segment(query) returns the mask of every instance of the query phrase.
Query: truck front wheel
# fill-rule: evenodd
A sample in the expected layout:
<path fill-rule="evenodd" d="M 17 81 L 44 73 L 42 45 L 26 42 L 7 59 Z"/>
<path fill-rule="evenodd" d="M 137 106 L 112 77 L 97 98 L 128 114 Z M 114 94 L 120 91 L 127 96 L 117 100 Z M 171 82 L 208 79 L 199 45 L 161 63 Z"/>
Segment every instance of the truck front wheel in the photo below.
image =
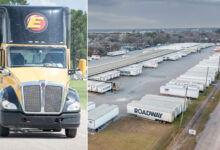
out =
<path fill-rule="evenodd" d="M 65 129 L 65 133 L 67 137 L 72 138 L 76 137 L 77 129 Z"/>
<path fill-rule="evenodd" d="M 5 137 L 7 137 L 9 134 L 9 128 L 2 127 L 0 124 L 0 136 Z"/>

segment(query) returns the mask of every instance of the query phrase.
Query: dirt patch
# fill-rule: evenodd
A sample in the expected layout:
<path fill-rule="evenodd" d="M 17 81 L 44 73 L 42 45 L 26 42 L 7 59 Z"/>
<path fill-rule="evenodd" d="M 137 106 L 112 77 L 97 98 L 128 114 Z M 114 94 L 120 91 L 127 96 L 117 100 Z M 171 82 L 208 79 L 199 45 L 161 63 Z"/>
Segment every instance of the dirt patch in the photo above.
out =
<path fill-rule="evenodd" d="M 159 148 L 160 149 L 158 146 L 161 140 L 164 141 L 169 140 L 170 134 L 172 134 L 173 130 L 173 126 L 169 124 L 162 124 L 150 121 L 143 120 L 138 118 L 126 117 L 122 117 L 122 118 L 111 124 L 111 125 L 101 132 L 95 135 L 89 135 L 89 150 L 154 150 Z"/>

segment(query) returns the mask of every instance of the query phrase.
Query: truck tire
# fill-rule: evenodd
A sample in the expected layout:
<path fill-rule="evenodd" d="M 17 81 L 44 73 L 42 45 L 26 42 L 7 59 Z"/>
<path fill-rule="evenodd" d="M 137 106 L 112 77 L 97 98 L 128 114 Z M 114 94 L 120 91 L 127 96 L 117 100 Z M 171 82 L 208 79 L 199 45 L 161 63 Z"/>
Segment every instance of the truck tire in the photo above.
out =
<path fill-rule="evenodd" d="M 5 137 L 7 137 L 9 134 L 9 128 L 2 127 L 0 124 L 0 136 Z"/>
<path fill-rule="evenodd" d="M 77 129 L 65 129 L 65 131 L 66 137 L 71 138 L 75 138 L 76 137 Z"/>

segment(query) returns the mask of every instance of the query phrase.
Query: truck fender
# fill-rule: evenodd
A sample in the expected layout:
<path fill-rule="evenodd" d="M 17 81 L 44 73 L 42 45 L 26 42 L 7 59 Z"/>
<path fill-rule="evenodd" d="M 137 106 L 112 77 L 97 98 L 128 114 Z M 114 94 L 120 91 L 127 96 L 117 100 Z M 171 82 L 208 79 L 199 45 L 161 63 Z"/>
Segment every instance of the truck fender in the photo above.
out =
<path fill-rule="evenodd" d="M 21 108 L 21 106 L 18 99 L 17 95 L 14 90 L 12 86 L 9 86 L 3 89 L 3 95 L 1 101 L 3 100 L 7 100 L 12 103 L 16 105 L 19 111 L 23 110 Z"/>

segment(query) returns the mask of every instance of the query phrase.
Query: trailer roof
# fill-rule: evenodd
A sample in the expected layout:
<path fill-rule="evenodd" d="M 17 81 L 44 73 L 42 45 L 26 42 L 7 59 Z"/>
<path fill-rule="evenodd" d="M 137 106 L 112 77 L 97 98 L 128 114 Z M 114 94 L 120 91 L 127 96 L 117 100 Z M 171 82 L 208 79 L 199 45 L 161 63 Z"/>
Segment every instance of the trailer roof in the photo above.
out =
<path fill-rule="evenodd" d="M 95 109 L 90 111 L 88 114 L 88 119 L 93 120 L 97 120 L 95 119 L 99 118 L 109 112 L 117 108 L 118 110 L 118 106 L 114 105 L 113 105 L 104 104 L 100 105 L 96 108 Z"/>

